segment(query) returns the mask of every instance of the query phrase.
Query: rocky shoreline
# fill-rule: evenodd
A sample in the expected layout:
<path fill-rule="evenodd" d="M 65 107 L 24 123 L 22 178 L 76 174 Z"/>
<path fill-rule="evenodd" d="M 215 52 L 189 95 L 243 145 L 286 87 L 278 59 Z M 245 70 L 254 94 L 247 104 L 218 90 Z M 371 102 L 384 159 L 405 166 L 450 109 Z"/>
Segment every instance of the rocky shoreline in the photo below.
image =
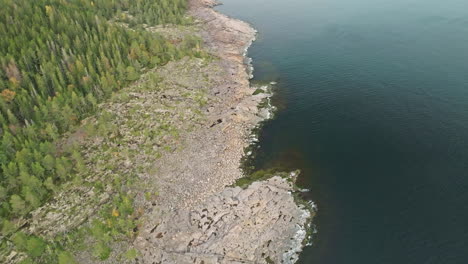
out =
<path fill-rule="evenodd" d="M 202 55 L 198 57 L 187 57 L 147 71 L 138 81 L 118 91 L 108 100 L 98 105 L 96 114 L 84 120 L 80 126 L 60 139 L 59 146 L 79 145 L 88 171 L 81 175 L 82 182 L 70 182 L 63 185 L 54 198 L 32 212 L 30 218 L 19 219 L 16 224 L 23 232 L 52 242 L 61 237 L 78 263 L 260 263 L 294 263 L 303 247 L 313 213 L 312 207 L 299 201 L 296 194 L 300 191 L 293 185 L 298 173 L 277 173 L 240 187 L 233 187 L 237 181 L 245 176 L 241 168 L 243 159 L 251 154 L 246 149 L 257 140 L 251 132 L 272 115 L 269 105 L 271 94 L 267 86 L 255 87 L 250 85 L 251 71 L 246 55 L 248 48 L 255 39 L 256 31 L 248 24 L 221 14 L 213 9 L 217 2 L 210 0 L 189 0 L 189 15 L 195 19 L 195 24 L 183 26 L 145 27 L 148 31 L 160 34 L 176 44 L 187 38 L 202 38 L 204 45 L 199 48 Z M 130 228 L 125 234 L 116 233 L 114 241 L 107 237 L 105 247 L 97 248 L 106 253 L 105 258 L 97 252 L 95 246 L 99 239 L 89 231 L 110 215 Z M 0 250 L 0 263 L 19 263 L 28 256 L 16 248 L 12 242 L 6 240 L 5 247 Z M 128 198 L 134 212 L 127 217 L 121 217 L 112 199 L 124 196 Z"/>
<path fill-rule="evenodd" d="M 311 215 L 310 211 L 304 206 L 298 206 L 290 192 L 294 190 L 293 181 L 287 181 L 296 175 L 292 172 L 289 178 L 275 176 L 267 180 L 253 183 L 245 189 L 238 187 L 227 187 L 220 193 L 212 196 L 202 203 L 195 206 L 189 210 L 177 210 L 157 222 L 150 231 L 141 235 L 146 238 L 140 246 L 145 250 L 143 255 L 144 263 L 292 263 L 296 262 L 307 235 L 305 230 L 307 222 Z"/>
<path fill-rule="evenodd" d="M 271 95 L 267 93 L 256 93 L 256 88 L 250 86 L 250 75 L 245 57 L 247 49 L 255 39 L 256 31 L 248 24 L 221 14 L 212 8 L 219 3 L 211 0 L 190 0 L 190 13 L 198 22 L 199 34 L 203 39 L 208 52 L 219 58 L 215 63 L 222 71 L 207 74 L 214 80 L 213 87 L 208 87 L 208 93 L 214 97 L 207 109 L 207 124 L 184 136 L 186 148 L 164 156 L 159 162 L 157 177 L 149 177 L 146 181 L 155 181 L 159 193 L 157 205 L 147 209 L 145 224 L 135 242 L 135 246 L 141 253 L 141 260 L 145 263 L 294 263 L 303 247 L 307 228 L 313 213 L 311 209 L 297 203 L 292 192 L 298 191 L 294 188 L 295 174 L 285 177 L 275 176 L 263 181 L 253 183 L 245 189 L 238 187 L 227 187 L 243 176 L 240 163 L 246 147 L 250 144 L 249 139 L 251 130 L 270 115 L 258 106 Z"/>

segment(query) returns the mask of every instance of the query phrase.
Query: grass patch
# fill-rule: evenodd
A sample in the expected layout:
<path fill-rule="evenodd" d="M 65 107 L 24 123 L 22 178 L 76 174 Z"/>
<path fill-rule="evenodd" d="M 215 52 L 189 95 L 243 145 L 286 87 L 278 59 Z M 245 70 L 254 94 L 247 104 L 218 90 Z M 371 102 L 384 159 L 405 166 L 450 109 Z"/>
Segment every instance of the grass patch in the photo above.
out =
<path fill-rule="evenodd" d="M 262 170 L 258 170 L 254 172 L 247 176 L 237 180 L 233 185 L 234 186 L 238 186 L 242 188 L 246 188 L 247 187 L 254 182 L 258 181 L 262 181 L 270 178 L 274 176 L 279 176 L 283 178 L 287 178 L 288 177 L 288 173 L 282 172 L 280 168 L 270 168 L 272 169 Z"/>
<path fill-rule="evenodd" d="M 264 89 L 258 88 L 254 91 L 253 95 L 257 95 L 263 93 L 265 93 L 265 91 L 263 90 Z"/>

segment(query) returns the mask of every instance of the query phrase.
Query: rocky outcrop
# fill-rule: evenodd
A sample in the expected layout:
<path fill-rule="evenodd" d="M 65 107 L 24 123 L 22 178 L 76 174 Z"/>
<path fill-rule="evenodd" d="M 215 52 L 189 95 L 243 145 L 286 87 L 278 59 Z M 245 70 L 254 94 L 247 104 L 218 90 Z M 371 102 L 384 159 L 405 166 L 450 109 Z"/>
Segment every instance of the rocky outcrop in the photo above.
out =
<path fill-rule="evenodd" d="M 297 206 L 291 193 L 293 189 L 292 181 L 276 176 L 265 181 L 255 182 L 245 189 L 238 187 L 230 187 L 218 194 L 212 196 L 203 203 L 191 209 L 175 211 L 155 222 L 153 227 L 139 238 L 139 248 L 143 248 L 142 257 L 144 263 L 288 263 L 292 263 L 296 261 L 306 235 L 305 231 L 310 212 L 302 206 Z"/>
<path fill-rule="evenodd" d="M 218 263 L 295 263 L 306 236 L 305 228 L 311 216 L 311 211 L 295 203 L 293 195 L 293 180 L 276 177 L 263 181 L 254 183 L 245 189 L 238 187 L 226 187 L 243 176 L 240 166 L 244 148 L 248 147 L 250 131 L 268 116 L 259 109 L 259 104 L 268 97 L 268 93 L 255 93 L 256 88 L 250 86 L 248 67 L 246 63 L 246 51 L 255 37 L 255 30 L 248 24 L 221 14 L 211 8 L 218 3 L 211 0 L 190 0 L 190 14 L 196 19 L 199 29 L 198 34 L 203 38 L 206 50 L 219 59 L 212 62 L 219 70 L 206 72 L 207 78 L 213 81 L 207 86 L 208 104 L 205 109 L 207 125 L 197 128 L 181 137 L 184 148 L 161 157 L 155 167 L 158 174 L 141 179 L 149 185 L 153 184 L 159 188 L 157 201 L 146 207 L 145 222 L 134 244 L 141 254 L 139 260 L 145 263 L 197 263 L 201 264 Z M 166 80 L 181 83 L 180 77 L 172 78 L 174 74 L 168 69 L 168 74 L 160 73 Z M 194 82 L 182 84 L 187 87 L 196 86 Z"/>
<path fill-rule="evenodd" d="M 113 247 L 113 252 L 109 259 L 101 262 L 90 252 L 72 252 L 79 263 L 291 263 L 295 262 L 306 234 L 305 229 L 312 213 L 294 202 L 292 179 L 277 177 L 254 183 L 245 189 L 238 187 L 227 187 L 243 176 L 240 168 L 244 150 L 252 140 L 251 130 L 270 116 L 270 112 L 258 106 L 271 96 L 267 89 L 252 87 L 249 82 L 250 75 L 245 57 L 247 49 L 255 38 L 255 30 L 247 23 L 223 15 L 210 8 L 218 3 L 211 0 L 190 0 L 190 13 L 196 20 L 196 24 L 185 27 L 156 27 L 147 29 L 175 40 L 194 35 L 204 39 L 203 51 L 211 55 L 200 58 L 185 58 L 148 71 L 140 80 L 116 93 L 109 101 L 99 105 L 99 114 L 107 114 L 105 124 L 112 124 L 110 132 L 103 135 L 87 132 L 88 127 L 99 127 L 99 115 L 83 121 L 83 127 L 66 137 L 63 145 L 79 144 L 83 150 L 85 162 L 93 173 L 82 184 L 65 188 L 45 205 L 32 212 L 32 219 L 22 221 L 23 231 L 49 239 L 69 231 L 96 217 L 96 212 L 111 199 L 115 191 L 112 184 L 128 180 L 132 181 L 121 190 L 134 198 L 134 206 L 144 215 L 134 229 L 136 240 L 121 241 Z M 138 258 L 122 260 L 121 255 L 133 246 L 139 251 Z M 24 255 L 12 250 L 7 256 L 7 263 L 18 263 Z"/>

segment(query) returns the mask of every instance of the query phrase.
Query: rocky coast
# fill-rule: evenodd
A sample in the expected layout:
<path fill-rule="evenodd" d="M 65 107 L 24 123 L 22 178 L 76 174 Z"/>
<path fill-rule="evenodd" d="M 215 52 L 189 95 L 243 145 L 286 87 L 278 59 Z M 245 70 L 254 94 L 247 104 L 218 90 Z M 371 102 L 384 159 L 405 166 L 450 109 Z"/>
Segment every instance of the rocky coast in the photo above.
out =
<path fill-rule="evenodd" d="M 250 85 L 251 72 L 247 52 L 257 33 L 248 23 L 223 15 L 212 8 L 219 3 L 211 0 L 189 0 L 189 15 L 195 22 L 188 25 L 143 27 L 147 30 L 162 35 L 176 45 L 188 39 L 201 39 L 203 43 L 198 49 L 200 56 L 171 61 L 163 66 L 147 70 L 139 80 L 115 93 L 107 100 L 97 106 L 96 114 L 82 121 L 79 127 L 60 138 L 57 145 L 60 150 L 78 145 L 86 168 L 78 180 L 64 184 L 48 202 L 31 213 L 31 217 L 18 219 L 17 225 L 24 234 L 33 235 L 68 251 L 78 263 L 279 263 L 294 263 L 303 247 L 313 213 L 311 207 L 297 199 L 298 190 L 294 185 L 297 173 L 276 173 L 249 183 L 236 186 L 236 182 L 246 176 L 241 168 L 243 158 L 249 155 L 245 150 L 256 140 L 252 131 L 272 115 L 269 101 L 272 94 L 267 86 L 254 86 Z M 0 249 L 0 263 L 21 263 L 27 256 L 10 241 L 5 239 L 4 247 Z"/>
<path fill-rule="evenodd" d="M 209 52 L 219 58 L 215 63 L 217 68 L 221 69 L 218 74 L 209 73 L 214 81 L 207 92 L 214 97 L 207 111 L 207 125 L 196 130 L 188 135 L 185 149 L 166 156 L 160 163 L 159 174 L 155 180 L 160 188 L 160 200 L 157 207 L 147 216 L 148 222 L 135 243 L 142 253 L 143 263 L 295 263 L 306 239 L 306 230 L 311 217 L 311 211 L 295 202 L 293 195 L 295 175 L 283 178 L 276 176 L 266 180 L 253 183 L 245 189 L 238 187 L 227 187 L 244 175 L 240 168 L 244 150 L 250 144 L 249 139 L 251 130 L 268 117 L 268 110 L 257 106 L 271 95 L 266 92 L 257 94 L 249 82 L 250 78 L 245 56 L 247 49 L 255 38 L 256 31 L 248 24 L 221 14 L 213 9 L 217 2 L 209 0 L 190 0 L 190 13 L 198 22 L 199 32 Z"/>

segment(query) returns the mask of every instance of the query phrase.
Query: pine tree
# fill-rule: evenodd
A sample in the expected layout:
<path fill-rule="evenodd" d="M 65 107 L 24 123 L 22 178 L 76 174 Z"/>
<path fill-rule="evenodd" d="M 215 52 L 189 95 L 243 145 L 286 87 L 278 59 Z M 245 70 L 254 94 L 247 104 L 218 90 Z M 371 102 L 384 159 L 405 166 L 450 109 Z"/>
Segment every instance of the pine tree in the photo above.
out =
<path fill-rule="evenodd" d="M 125 72 L 126 80 L 129 81 L 133 81 L 138 79 L 139 78 L 139 74 L 138 73 L 135 69 L 134 67 L 130 66 L 129 65 L 126 69 L 126 74 Z"/>
<path fill-rule="evenodd" d="M 56 0 L 0 0 L 0 96 L 0 178 L 4 194 L 0 197 L 0 217 L 13 212 L 12 217 L 25 214 L 32 208 L 37 206 L 63 182 L 77 178 L 76 173 L 86 172 L 84 161 L 76 154 L 56 150 L 55 145 L 60 137 L 97 109 L 98 105 L 115 91 L 138 79 L 145 69 L 166 63 L 169 59 L 194 54 L 189 44 L 176 47 L 161 36 L 136 27 L 130 30 L 108 21 L 122 18 L 122 12 L 126 11 L 135 18 L 127 20 L 136 23 L 144 21 L 150 24 L 185 23 L 186 0 L 118 0 L 70 1 Z M 66 158 L 71 155 L 72 162 Z"/>
<path fill-rule="evenodd" d="M 38 237 L 32 236 L 34 237 L 29 238 L 26 243 L 26 251 L 29 256 L 33 258 L 36 258 L 41 256 L 45 251 L 47 246 L 46 242 L 42 239 Z"/>
<path fill-rule="evenodd" d="M 49 154 L 47 154 L 44 158 L 42 162 L 42 164 L 46 170 L 50 171 L 54 170 L 55 166 L 55 158 L 53 157 Z"/>
<path fill-rule="evenodd" d="M 56 164 L 55 171 L 60 180 L 64 180 L 67 178 L 68 174 L 68 173 L 65 162 L 64 158 L 61 158 L 56 160 Z"/>
<path fill-rule="evenodd" d="M 13 213 L 17 215 L 21 215 L 25 213 L 26 211 L 26 204 L 25 202 L 19 195 L 13 194 L 10 199 L 10 202 Z"/>
<path fill-rule="evenodd" d="M 22 191 L 22 195 L 27 203 L 34 209 L 40 206 L 41 202 L 41 200 L 37 193 L 34 192 L 31 187 L 27 186 L 24 186 Z M 37 186 L 36 188 L 38 188 Z"/>

